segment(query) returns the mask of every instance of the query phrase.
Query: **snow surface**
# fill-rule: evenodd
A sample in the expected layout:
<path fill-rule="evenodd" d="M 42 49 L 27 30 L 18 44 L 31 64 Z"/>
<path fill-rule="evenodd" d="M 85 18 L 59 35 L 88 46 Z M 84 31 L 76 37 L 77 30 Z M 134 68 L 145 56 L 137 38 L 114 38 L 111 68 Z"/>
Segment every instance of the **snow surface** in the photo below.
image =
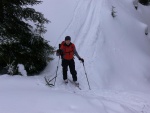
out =
<path fill-rule="evenodd" d="M 62 0 L 64 1 L 56 0 L 44 0 L 43 5 L 36 7 L 38 11 L 42 11 L 48 19 L 52 21 L 47 27 L 48 31 L 45 35 L 46 39 L 51 40 L 50 44 L 57 47 L 58 44 L 63 40 L 66 35 L 70 35 L 72 37 L 72 41 L 75 45 L 80 56 L 84 58 L 85 62 L 85 68 L 89 79 L 90 85 L 92 90 L 89 90 L 83 66 L 76 57 L 75 59 L 76 65 L 76 69 L 78 73 L 78 80 L 82 89 L 80 90 L 70 83 L 66 86 L 63 82 L 62 75 L 61 63 L 55 55 L 54 58 L 55 58 L 39 76 L 30 77 L 22 76 L 16 76 L 0 75 L 0 113 L 150 113 L 150 46 L 150 35 L 145 35 L 145 31 L 150 25 L 150 6 L 146 7 L 139 4 L 137 11 L 134 7 L 133 0 Z M 44 77 L 53 78 L 56 74 L 57 65 L 59 66 L 58 71 L 58 75 L 55 86 L 51 88 L 45 85 Z M 111 15 L 112 7 L 114 5 L 117 16 L 113 19 Z M 71 79 L 69 71 L 67 76 Z"/>
<path fill-rule="evenodd" d="M 17 65 L 18 67 L 18 73 L 19 71 L 21 75 L 26 76 L 27 76 L 27 73 L 25 69 L 23 64 L 19 64 Z"/>

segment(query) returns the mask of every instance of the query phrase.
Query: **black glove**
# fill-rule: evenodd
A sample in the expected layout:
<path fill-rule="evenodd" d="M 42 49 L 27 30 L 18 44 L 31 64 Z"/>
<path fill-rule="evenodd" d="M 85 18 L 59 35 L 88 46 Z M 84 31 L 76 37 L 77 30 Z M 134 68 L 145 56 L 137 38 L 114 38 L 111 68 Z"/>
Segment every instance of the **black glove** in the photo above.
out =
<path fill-rule="evenodd" d="M 57 53 L 61 55 L 62 54 L 62 50 L 60 48 L 59 50 L 58 48 Z"/>
<path fill-rule="evenodd" d="M 83 63 L 84 63 L 84 59 L 83 58 L 79 58 L 79 60 Z"/>

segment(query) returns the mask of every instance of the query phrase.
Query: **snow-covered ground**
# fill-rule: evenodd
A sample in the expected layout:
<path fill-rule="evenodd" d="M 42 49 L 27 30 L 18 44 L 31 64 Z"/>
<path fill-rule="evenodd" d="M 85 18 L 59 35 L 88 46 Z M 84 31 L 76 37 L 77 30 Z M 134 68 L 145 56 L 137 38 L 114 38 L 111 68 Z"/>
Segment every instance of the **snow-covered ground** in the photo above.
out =
<path fill-rule="evenodd" d="M 66 85 L 63 83 L 61 66 L 61 62 L 59 62 L 58 75 L 56 82 L 55 87 L 51 88 L 45 85 L 44 76 L 51 78 L 55 77 L 58 59 L 54 54 L 54 58 L 55 58 L 39 76 L 30 77 L 24 76 L 13 76 L 4 75 L 0 76 L 0 113 L 150 113 L 150 46 L 150 35 L 145 35 L 145 30 L 150 27 L 150 6 L 146 7 L 138 4 L 138 10 L 135 9 L 133 5 L 133 0 L 124 0 L 126 1 L 118 0 L 63 0 L 63 2 L 59 0 L 45 0 L 41 6 L 36 7 L 39 11 L 43 12 L 48 19 L 52 21 L 47 27 L 48 31 L 45 35 L 46 39 L 50 40 L 50 44 L 57 47 L 58 44 L 63 40 L 66 35 L 70 35 L 72 37 L 72 41 L 76 46 L 78 52 L 85 60 L 85 67 L 89 80 L 92 91 L 89 89 L 83 66 L 76 57 L 75 59 L 76 65 L 76 69 L 78 73 L 78 80 L 82 89 L 80 90 L 70 83 Z M 112 18 L 111 13 L 113 5 L 117 17 Z M 71 80 L 71 78 L 69 71 L 68 75 Z"/>
<path fill-rule="evenodd" d="M 0 113 L 101 113 L 99 112 L 106 113 L 149 113 L 150 109 L 150 99 L 148 94 L 146 94 L 139 92 L 134 92 L 114 90 L 103 89 L 91 90 L 91 91 L 87 89 L 80 90 L 76 88 L 71 84 L 66 85 L 65 86 L 63 82 L 56 83 L 58 84 L 53 88 L 52 88 L 45 86 L 45 81 L 44 83 L 43 77 L 23 77 L 19 76 L 11 77 L 7 75 L 4 75 L 0 77 L 0 109 Z"/>

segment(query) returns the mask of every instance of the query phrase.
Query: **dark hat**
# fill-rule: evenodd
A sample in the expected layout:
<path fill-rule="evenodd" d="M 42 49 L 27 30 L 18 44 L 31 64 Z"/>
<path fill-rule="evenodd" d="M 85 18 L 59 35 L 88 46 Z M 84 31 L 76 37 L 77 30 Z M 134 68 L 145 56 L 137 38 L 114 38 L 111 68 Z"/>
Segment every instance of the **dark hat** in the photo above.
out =
<path fill-rule="evenodd" d="M 71 37 L 70 36 L 66 36 L 65 38 L 65 42 L 67 40 L 71 40 Z"/>

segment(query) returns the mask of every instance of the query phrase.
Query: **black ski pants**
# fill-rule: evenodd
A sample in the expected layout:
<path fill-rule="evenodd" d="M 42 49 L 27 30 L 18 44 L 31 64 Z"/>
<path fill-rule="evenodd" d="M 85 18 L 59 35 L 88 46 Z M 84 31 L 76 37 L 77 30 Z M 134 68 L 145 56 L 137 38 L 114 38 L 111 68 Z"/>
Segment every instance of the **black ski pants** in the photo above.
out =
<path fill-rule="evenodd" d="M 63 79 L 66 80 L 67 79 L 67 75 L 68 67 L 69 65 L 70 72 L 72 75 L 73 81 L 77 81 L 77 73 L 75 69 L 75 64 L 74 59 L 68 60 L 62 59 L 63 75 Z"/>

